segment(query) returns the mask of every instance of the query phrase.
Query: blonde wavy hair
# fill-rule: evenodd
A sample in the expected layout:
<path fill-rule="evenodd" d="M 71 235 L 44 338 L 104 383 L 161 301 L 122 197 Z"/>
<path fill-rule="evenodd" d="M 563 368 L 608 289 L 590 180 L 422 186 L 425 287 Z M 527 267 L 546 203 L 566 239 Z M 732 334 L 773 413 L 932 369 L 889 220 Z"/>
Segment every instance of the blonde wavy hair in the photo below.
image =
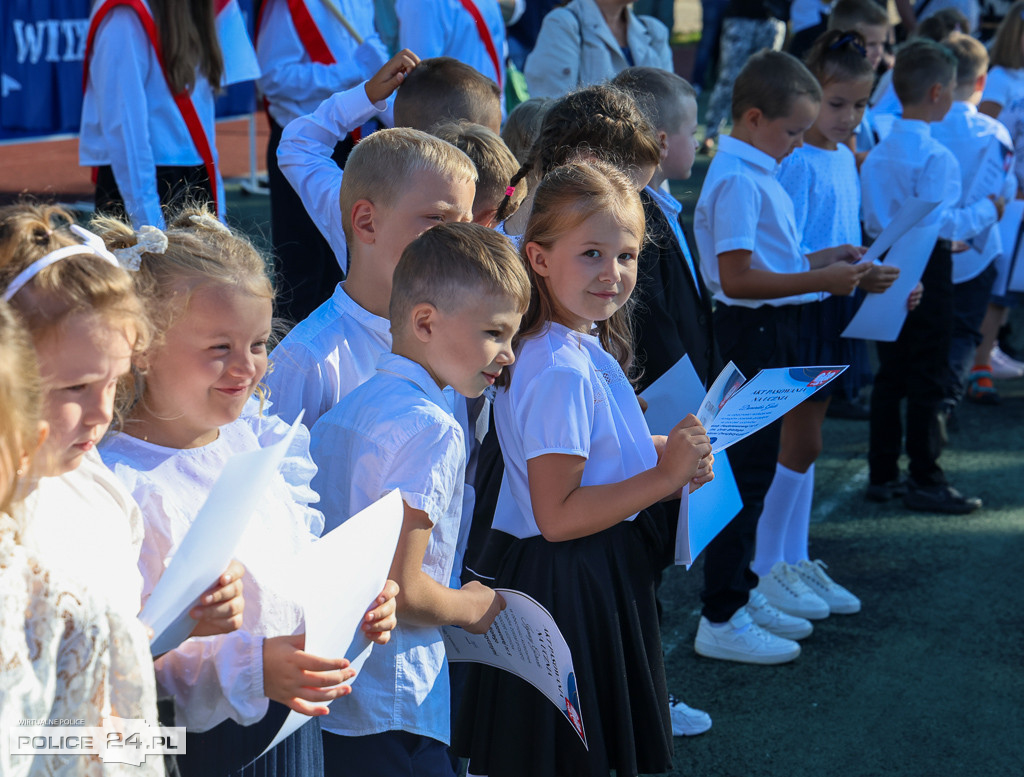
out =
<path fill-rule="evenodd" d="M 0 302 L 0 471 L 4 476 L 4 481 L 0 483 L 0 514 L 10 515 L 15 502 L 19 479 L 26 473 L 19 472 L 19 460 L 38 433 L 41 409 L 42 393 L 32 341 L 8 303 Z"/>

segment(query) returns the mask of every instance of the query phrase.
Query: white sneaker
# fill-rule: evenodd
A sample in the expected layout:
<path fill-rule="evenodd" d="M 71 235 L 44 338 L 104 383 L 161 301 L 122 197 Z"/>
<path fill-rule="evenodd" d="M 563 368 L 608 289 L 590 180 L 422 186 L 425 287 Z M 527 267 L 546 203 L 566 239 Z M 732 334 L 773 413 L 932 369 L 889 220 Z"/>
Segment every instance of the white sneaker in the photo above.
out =
<path fill-rule="evenodd" d="M 997 342 L 993 348 L 990 359 L 991 372 L 994 379 L 1011 379 L 1024 377 L 1024 363 L 1014 359 L 1001 350 Z"/>
<path fill-rule="evenodd" d="M 754 623 L 746 607 L 741 607 L 727 623 L 713 624 L 702 616 L 694 643 L 696 653 L 706 657 L 747 663 L 767 665 L 786 663 L 798 658 L 801 648 L 797 642 L 773 634 Z"/>
<path fill-rule="evenodd" d="M 750 592 L 748 603 L 746 607 L 755 624 L 777 636 L 794 640 L 798 640 L 809 636 L 813 630 L 813 626 L 810 621 L 804 618 L 793 616 L 783 612 L 768 602 L 764 595 L 755 590 Z"/>
<path fill-rule="evenodd" d="M 695 736 L 706 732 L 712 727 L 712 721 L 708 713 L 688 706 L 680 700 L 670 695 L 670 712 L 673 736 Z"/>
<path fill-rule="evenodd" d="M 768 575 L 761 577 L 756 590 L 764 595 L 770 603 L 787 614 L 808 619 L 824 619 L 830 614 L 830 607 L 822 598 L 812 591 L 792 567 L 782 560 L 775 563 Z"/>
<path fill-rule="evenodd" d="M 848 590 L 834 581 L 826 573 L 827 565 L 819 559 L 813 561 L 803 560 L 791 566 L 812 591 L 824 600 L 829 607 L 831 613 L 838 614 L 853 614 L 859 612 L 861 608 L 861 601 Z"/>

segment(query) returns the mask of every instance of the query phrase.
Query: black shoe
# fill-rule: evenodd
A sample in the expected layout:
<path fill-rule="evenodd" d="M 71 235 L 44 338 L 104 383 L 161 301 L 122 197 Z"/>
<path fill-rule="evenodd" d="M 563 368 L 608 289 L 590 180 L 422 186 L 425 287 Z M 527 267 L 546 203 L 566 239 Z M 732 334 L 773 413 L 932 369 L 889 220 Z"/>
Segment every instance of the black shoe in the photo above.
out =
<path fill-rule="evenodd" d="M 870 483 L 865 493 L 865 498 L 870 501 L 881 503 L 886 502 L 896 497 L 904 496 L 907 491 L 907 484 L 905 480 L 896 479 L 880 484 Z"/>
<path fill-rule="evenodd" d="M 860 401 L 852 401 L 840 398 L 833 398 L 826 412 L 827 417 L 846 419 L 849 420 L 869 420 L 870 416 L 870 410 L 868 405 Z"/>
<path fill-rule="evenodd" d="M 964 496 L 956 489 L 945 483 L 926 486 L 920 486 L 909 480 L 903 499 L 904 505 L 911 510 L 952 514 L 967 514 L 973 512 L 982 507 L 982 499 Z"/>

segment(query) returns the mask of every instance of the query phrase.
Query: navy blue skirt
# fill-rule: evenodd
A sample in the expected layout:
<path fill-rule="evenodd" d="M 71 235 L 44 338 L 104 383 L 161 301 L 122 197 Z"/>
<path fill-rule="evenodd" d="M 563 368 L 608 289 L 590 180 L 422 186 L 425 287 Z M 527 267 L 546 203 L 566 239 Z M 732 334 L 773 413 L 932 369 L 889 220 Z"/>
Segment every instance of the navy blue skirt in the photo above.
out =
<path fill-rule="evenodd" d="M 178 770 L 183 777 L 324 777 L 321 725 L 318 718 L 312 718 L 267 754 L 254 761 L 273 739 L 289 712 L 288 707 L 270 700 L 268 713 L 258 722 L 250 726 L 241 726 L 230 719 L 208 731 L 200 733 L 186 732 L 186 754 L 177 757 Z"/>
<path fill-rule="evenodd" d="M 822 301 L 801 305 L 798 344 L 799 366 L 850 365 L 841 377 L 822 388 L 811 397 L 808 401 L 823 401 L 841 392 L 849 397 L 856 397 L 861 387 L 871 381 L 871 374 L 866 343 L 862 340 L 843 338 L 841 335 L 863 300 L 863 294 L 859 293 L 853 296 L 830 296 Z"/>

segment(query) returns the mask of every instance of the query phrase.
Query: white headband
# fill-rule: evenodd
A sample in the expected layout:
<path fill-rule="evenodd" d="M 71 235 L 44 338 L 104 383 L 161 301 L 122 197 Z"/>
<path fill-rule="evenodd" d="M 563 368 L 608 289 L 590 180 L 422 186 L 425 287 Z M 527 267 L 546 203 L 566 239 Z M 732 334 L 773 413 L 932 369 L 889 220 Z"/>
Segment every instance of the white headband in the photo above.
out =
<path fill-rule="evenodd" d="M 97 235 L 77 225 L 72 225 L 68 228 L 84 242 L 80 245 L 68 246 L 52 251 L 33 263 L 14 278 L 4 291 L 2 297 L 3 301 L 8 302 L 33 278 L 46 268 L 66 258 L 81 255 L 93 255 L 101 258 L 116 266 L 120 266 L 118 260 L 105 246 L 102 239 Z"/>

